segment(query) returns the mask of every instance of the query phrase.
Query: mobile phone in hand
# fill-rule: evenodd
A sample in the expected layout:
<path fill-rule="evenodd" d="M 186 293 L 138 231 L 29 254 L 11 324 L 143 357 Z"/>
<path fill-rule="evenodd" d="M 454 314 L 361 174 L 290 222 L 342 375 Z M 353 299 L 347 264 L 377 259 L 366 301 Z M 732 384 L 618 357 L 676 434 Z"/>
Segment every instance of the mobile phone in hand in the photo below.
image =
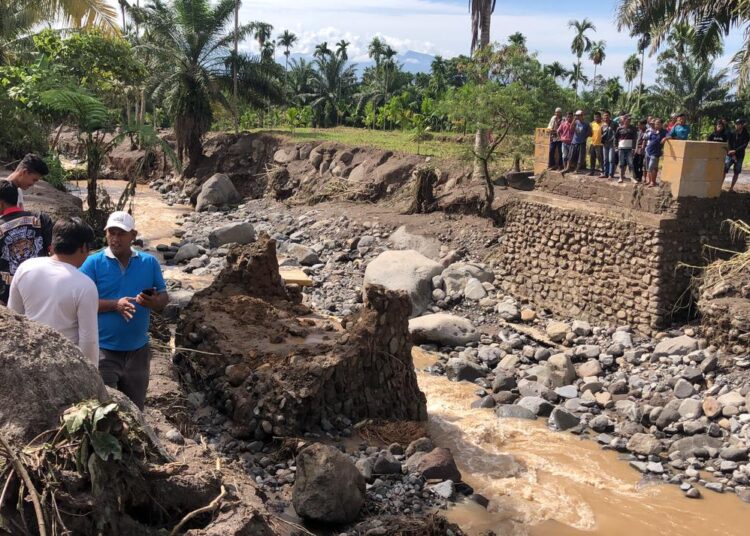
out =
<path fill-rule="evenodd" d="M 142 293 L 148 296 L 153 296 L 155 293 L 155 289 L 153 288 L 150 288 L 142 290 Z"/>

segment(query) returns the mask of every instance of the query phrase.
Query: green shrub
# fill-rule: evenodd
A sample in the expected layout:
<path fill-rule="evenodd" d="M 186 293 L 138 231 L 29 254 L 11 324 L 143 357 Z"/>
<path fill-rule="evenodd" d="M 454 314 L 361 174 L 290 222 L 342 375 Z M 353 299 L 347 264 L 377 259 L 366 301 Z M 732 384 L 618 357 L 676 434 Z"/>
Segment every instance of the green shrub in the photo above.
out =
<path fill-rule="evenodd" d="M 63 191 L 67 190 L 66 186 L 69 179 L 68 172 L 63 167 L 58 155 L 54 154 L 49 154 L 44 157 L 44 159 L 49 169 L 49 174 L 44 177 L 44 180 L 52 185 L 57 189 Z"/>

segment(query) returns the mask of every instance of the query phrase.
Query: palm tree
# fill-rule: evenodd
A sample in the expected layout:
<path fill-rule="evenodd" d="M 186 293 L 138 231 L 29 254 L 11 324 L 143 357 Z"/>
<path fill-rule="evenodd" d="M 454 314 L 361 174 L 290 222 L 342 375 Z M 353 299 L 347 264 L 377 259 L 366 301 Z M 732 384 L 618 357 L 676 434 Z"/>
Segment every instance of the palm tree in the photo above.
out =
<path fill-rule="evenodd" d="M 105 31 L 119 34 L 117 10 L 106 0 L 0 0 L 0 64 L 8 63 L 11 57 L 18 48 L 32 43 L 29 37 L 34 28 L 45 22 L 52 22 L 57 21 L 66 27 L 75 28 L 98 27 Z"/>
<path fill-rule="evenodd" d="M 384 50 L 385 44 L 377 36 L 373 38 L 368 46 L 368 53 L 369 57 L 373 59 L 376 65 L 376 69 L 379 69 L 380 65 L 381 58 Z"/>
<path fill-rule="evenodd" d="M 310 105 L 317 113 L 318 117 L 322 119 L 323 126 L 330 126 L 338 123 L 338 119 L 341 114 L 341 103 L 342 97 L 350 93 L 356 81 L 355 65 L 347 65 L 347 61 L 333 54 L 322 54 L 314 61 L 315 69 L 310 80 L 311 92 L 309 96 L 311 100 Z"/>
<path fill-rule="evenodd" d="M 641 55 L 639 88 L 637 102 L 636 106 L 636 110 L 640 113 L 641 109 L 640 108 L 642 92 L 643 92 L 643 74 L 645 66 L 645 51 L 649 46 L 651 41 L 651 37 L 649 33 L 644 33 L 646 34 L 641 35 L 638 41 L 638 50 Z"/>
<path fill-rule="evenodd" d="M 326 41 L 316 45 L 313 55 L 315 58 L 320 59 L 324 58 L 326 56 L 332 56 L 333 54 L 330 48 L 329 49 Z"/>
<path fill-rule="evenodd" d="M 624 71 L 624 75 L 625 79 L 628 84 L 628 93 L 630 94 L 632 91 L 632 84 L 633 80 L 637 77 L 641 67 L 641 63 L 639 58 L 638 58 L 637 54 L 633 54 L 627 58 L 623 65 Z"/>
<path fill-rule="evenodd" d="M 347 48 L 351 43 L 343 39 L 336 43 L 337 50 L 336 48 L 336 54 L 340 57 L 346 61 L 348 58 Z"/>
<path fill-rule="evenodd" d="M 582 75 L 581 60 L 583 54 L 591 49 L 592 43 L 586 34 L 587 30 L 596 31 L 594 24 L 587 18 L 585 18 L 581 21 L 571 20 L 568 23 L 569 28 L 575 29 L 575 35 L 571 45 L 571 51 L 577 56 L 577 68 L 573 71 L 579 75 Z M 576 94 L 576 100 L 578 96 L 578 84 L 580 79 L 577 78 L 572 81 Z"/>
<path fill-rule="evenodd" d="M 574 63 L 571 70 L 567 71 L 566 75 L 571 85 L 575 88 L 577 83 L 582 82 L 584 85 L 588 82 L 588 78 L 581 72 L 581 67 L 580 63 Z"/>
<path fill-rule="evenodd" d="M 239 27 L 239 9 L 241 4 L 241 0 L 236 0 L 234 8 L 234 28 L 235 32 L 234 41 L 232 68 L 233 98 L 233 117 L 235 134 L 239 134 L 239 118 L 238 95 L 238 72 L 237 59 L 239 55 L 238 47 L 239 43 L 239 37 L 238 33 Z"/>
<path fill-rule="evenodd" d="M 285 65 L 285 71 L 289 70 L 288 69 L 288 63 L 291 49 L 296 42 L 298 41 L 298 37 L 293 33 L 285 29 L 284 31 L 277 40 L 278 46 L 284 47 Z"/>
<path fill-rule="evenodd" d="M 732 28 L 747 25 L 750 21 L 750 2 L 742 0 L 682 0 L 678 2 L 631 0 L 619 0 L 617 11 L 618 30 L 626 27 L 631 30 L 631 35 L 643 35 L 648 33 L 651 38 L 651 52 L 658 50 L 678 23 L 687 23 L 696 30 L 696 51 L 702 56 L 715 49 L 717 43 L 727 36 Z M 744 43 L 734 57 L 734 62 L 738 71 L 740 84 L 746 84 L 750 79 L 750 33 L 746 28 L 744 34 Z"/>
<path fill-rule="evenodd" d="M 154 0 L 142 11 L 148 38 L 144 38 L 141 46 L 149 52 L 153 62 L 151 68 L 155 76 L 154 98 L 158 101 L 163 99 L 167 113 L 172 117 L 175 130 L 177 153 L 180 158 L 187 156 L 188 164 L 185 173 L 188 177 L 194 172 L 202 156 L 202 138 L 209 129 L 213 120 L 212 102 L 225 102 L 221 92 L 225 80 L 231 80 L 225 65 L 230 62 L 237 62 L 230 48 L 235 38 L 241 38 L 249 34 L 252 29 L 250 25 L 240 26 L 237 32 L 227 30 L 236 6 L 236 0 L 219 0 L 215 6 L 207 0 L 173 0 L 170 5 L 161 0 Z M 238 64 L 238 79 L 241 68 Z"/>
<path fill-rule="evenodd" d="M 593 79 L 596 79 L 596 71 L 598 66 L 601 65 L 606 57 L 605 49 L 606 47 L 606 42 L 602 40 L 603 41 L 598 41 L 592 42 L 591 47 L 589 53 L 589 58 L 594 65 L 594 74 Z"/>
<path fill-rule="evenodd" d="M 522 32 L 517 32 L 512 34 L 508 37 L 508 41 L 510 45 L 515 46 L 524 50 L 526 50 L 526 37 Z"/>
<path fill-rule="evenodd" d="M 490 30 L 491 16 L 495 9 L 496 5 L 496 0 L 469 0 L 469 6 L 472 26 L 471 33 L 472 37 L 470 50 L 472 54 L 475 50 L 484 48 L 490 43 Z"/>
<path fill-rule="evenodd" d="M 314 69 L 312 63 L 302 58 L 291 61 L 291 67 L 288 73 L 289 89 L 290 94 L 297 100 L 297 104 L 304 105 L 308 97 L 312 92 L 311 85 L 311 81 L 314 75 Z"/>
<path fill-rule="evenodd" d="M 275 51 L 275 42 L 271 40 L 267 40 L 269 41 L 265 41 L 261 50 L 261 60 L 264 62 L 272 62 L 274 57 Z"/>
<path fill-rule="evenodd" d="M 489 45 L 490 39 L 490 34 L 491 16 L 495 9 L 496 5 L 496 0 L 469 0 L 469 9 L 471 16 L 471 43 L 470 50 L 471 54 L 478 50 L 483 50 Z M 485 129 L 479 128 L 475 135 L 474 151 L 475 155 L 479 155 L 486 154 L 486 150 L 489 142 L 489 132 Z M 485 167 L 479 157 L 475 156 L 474 163 L 473 176 L 478 179 L 482 179 L 484 183 L 489 183 L 489 177 L 485 176 Z M 480 83 L 485 82 L 482 79 Z"/>
<path fill-rule="evenodd" d="M 569 72 L 560 62 L 556 61 L 550 64 L 545 65 L 544 69 L 545 73 L 546 73 L 556 80 L 560 78 L 565 78 L 568 76 Z"/>
<path fill-rule="evenodd" d="M 273 26 L 270 24 L 258 21 L 256 21 L 249 24 L 252 31 L 253 37 L 258 43 L 260 52 L 262 52 L 265 44 L 271 37 Z"/>
<path fill-rule="evenodd" d="M 615 77 L 607 80 L 606 85 L 604 91 L 604 96 L 607 100 L 607 106 L 612 109 L 616 108 L 622 94 L 623 89 L 620 83 L 619 78 Z"/>

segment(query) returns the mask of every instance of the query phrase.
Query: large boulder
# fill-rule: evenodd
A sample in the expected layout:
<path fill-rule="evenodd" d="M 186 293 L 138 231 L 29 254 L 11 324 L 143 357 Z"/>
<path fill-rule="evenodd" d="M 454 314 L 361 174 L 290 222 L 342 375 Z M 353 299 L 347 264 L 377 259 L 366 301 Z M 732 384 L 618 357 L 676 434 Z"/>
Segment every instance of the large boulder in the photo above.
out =
<path fill-rule="evenodd" d="M 43 212 L 47 214 L 55 221 L 62 217 L 79 217 L 83 215 L 82 206 L 82 200 L 72 194 L 57 189 L 49 183 L 45 181 L 39 181 L 24 193 L 24 208 L 32 212 Z"/>
<path fill-rule="evenodd" d="M 221 206 L 241 201 L 241 196 L 227 175 L 218 173 L 210 177 L 202 186 L 196 200 L 195 210 L 198 212 L 207 210 L 209 206 Z"/>
<path fill-rule="evenodd" d="M 254 228 L 249 222 L 241 222 L 226 225 L 213 230 L 208 234 L 209 246 L 214 249 L 229 243 L 246 244 L 250 243 L 255 240 L 256 236 Z"/>
<path fill-rule="evenodd" d="M 477 279 L 481 283 L 487 282 L 492 283 L 495 278 L 494 273 L 482 264 L 467 262 L 459 262 L 452 264 L 442 271 L 442 277 L 445 283 L 445 289 L 448 294 L 459 292 L 463 292 L 467 284 L 470 279 Z"/>
<path fill-rule="evenodd" d="M 348 456 L 333 447 L 317 443 L 302 449 L 296 457 L 297 472 L 292 493 L 292 503 L 297 514 L 303 518 L 319 522 L 341 524 L 348 523 L 356 519 L 365 501 L 365 479 Z"/>
<path fill-rule="evenodd" d="M 406 462 L 406 466 L 409 471 L 418 472 L 427 480 L 451 480 L 455 482 L 461 481 L 461 475 L 450 450 L 445 448 L 436 448 L 427 453 L 419 452 L 412 455 Z"/>
<path fill-rule="evenodd" d="M 686 355 L 698 349 L 698 341 L 691 337 L 685 335 L 677 337 L 664 339 L 657 344 L 652 355 L 657 356 L 680 355 Z"/>
<path fill-rule="evenodd" d="M 416 316 L 422 313 L 430 305 L 432 298 L 432 278 L 442 272 L 442 266 L 438 263 L 413 250 L 390 250 L 382 253 L 368 264 L 364 277 L 364 290 L 373 285 L 381 286 L 388 290 L 408 292 L 412 305 L 412 316 Z"/>
<path fill-rule="evenodd" d="M 440 255 L 440 242 L 434 238 L 410 233 L 405 226 L 401 226 L 390 235 L 388 239 L 396 250 L 415 250 L 426 257 L 437 260 Z"/>
<path fill-rule="evenodd" d="M 480 333 L 468 319 L 446 313 L 437 313 L 409 319 L 409 329 L 413 342 L 418 344 L 425 343 L 437 343 L 449 346 L 460 346 L 472 342 L 477 342 L 480 338 Z"/>
<path fill-rule="evenodd" d="M 4 335 L 0 339 L 0 354 L 2 361 L 0 368 L 0 428 L 8 439 L 16 445 L 22 446 L 43 431 L 56 427 L 64 410 L 72 405 L 88 399 L 108 400 L 109 396 L 98 372 L 82 354 L 79 348 L 58 332 L 14 313 L 4 307 L 0 307 L 0 329 Z"/>

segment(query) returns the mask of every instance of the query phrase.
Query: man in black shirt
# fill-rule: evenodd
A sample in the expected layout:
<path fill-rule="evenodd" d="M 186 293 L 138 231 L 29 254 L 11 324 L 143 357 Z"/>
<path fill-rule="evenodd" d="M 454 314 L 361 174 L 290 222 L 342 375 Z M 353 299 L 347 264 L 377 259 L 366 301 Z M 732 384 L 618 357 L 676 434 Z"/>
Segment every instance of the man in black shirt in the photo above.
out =
<path fill-rule="evenodd" d="M 737 119 L 735 122 L 735 132 L 729 136 L 727 158 L 725 166 L 725 173 L 733 167 L 733 177 L 729 191 L 733 191 L 741 171 L 746 149 L 750 140 L 750 134 L 746 127 L 746 121 L 743 119 Z"/>
<path fill-rule="evenodd" d="M 726 128 L 725 122 L 722 119 L 716 122 L 714 131 L 707 137 L 707 141 L 714 142 L 724 143 L 728 143 L 730 135 Z"/>
<path fill-rule="evenodd" d="M 6 180 L 0 180 L 0 303 L 7 304 L 12 278 L 20 264 L 30 258 L 48 256 L 53 224 L 49 217 L 44 214 L 33 214 L 18 207 L 18 187 Z"/>

